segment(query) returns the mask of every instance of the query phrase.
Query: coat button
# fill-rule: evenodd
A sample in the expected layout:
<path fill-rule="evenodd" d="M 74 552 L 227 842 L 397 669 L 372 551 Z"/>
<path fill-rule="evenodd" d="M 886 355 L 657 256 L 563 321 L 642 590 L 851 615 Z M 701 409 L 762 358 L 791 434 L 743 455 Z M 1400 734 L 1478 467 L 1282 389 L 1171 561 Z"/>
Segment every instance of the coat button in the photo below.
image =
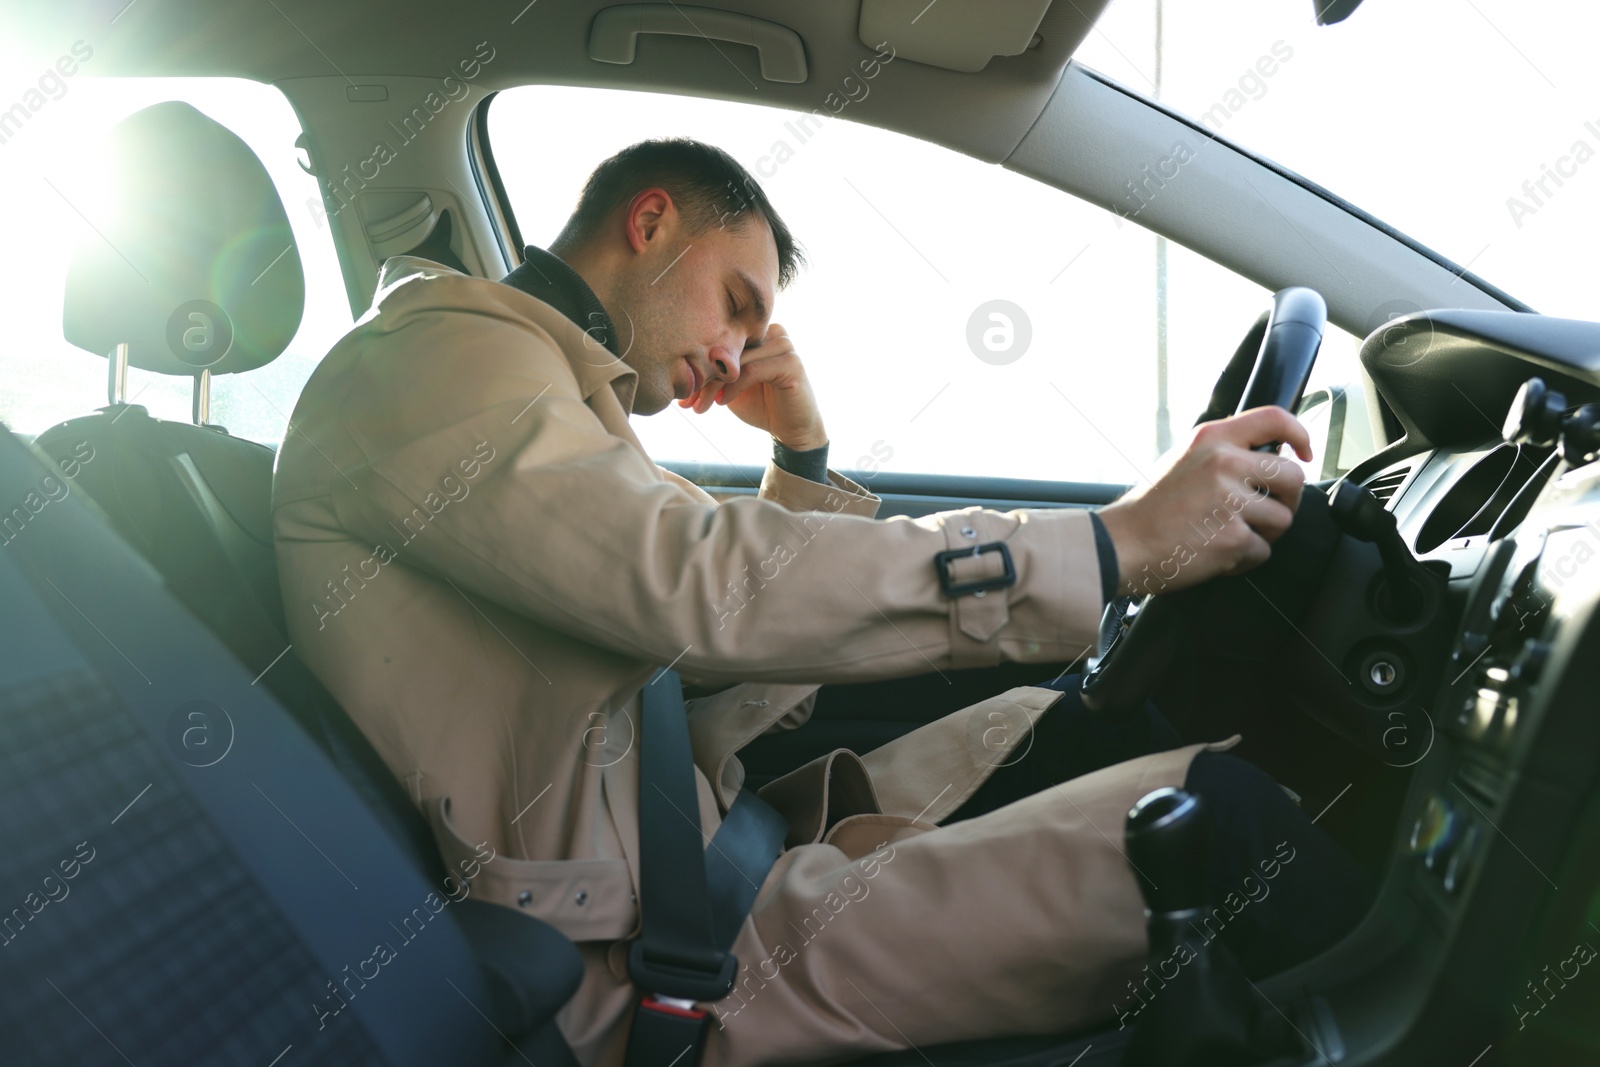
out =
<path fill-rule="evenodd" d="M 575 901 L 576 905 L 581 907 L 585 905 L 589 897 L 587 890 L 579 889 L 575 896 Z"/>
<path fill-rule="evenodd" d="M 531 891 L 524 890 L 519 894 L 517 899 L 519 906 L 526 907 L 532 902 L 532 895 Z"/>

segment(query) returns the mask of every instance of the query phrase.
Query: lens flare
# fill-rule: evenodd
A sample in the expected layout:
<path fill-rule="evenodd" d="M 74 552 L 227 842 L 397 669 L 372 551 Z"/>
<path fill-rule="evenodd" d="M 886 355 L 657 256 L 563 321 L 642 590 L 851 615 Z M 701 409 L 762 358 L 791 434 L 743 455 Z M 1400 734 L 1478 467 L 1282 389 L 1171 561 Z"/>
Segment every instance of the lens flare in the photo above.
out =
<path fill-rule="evenodd" d="M 1408 847 L 1413 854 L 1425 856 L 1430 860 L 1455 839 L 1459 829 L 1459 820 L 1451 805 L 1443 798 L 1435 794 L 1429 798 L 1414 824 Z"/>

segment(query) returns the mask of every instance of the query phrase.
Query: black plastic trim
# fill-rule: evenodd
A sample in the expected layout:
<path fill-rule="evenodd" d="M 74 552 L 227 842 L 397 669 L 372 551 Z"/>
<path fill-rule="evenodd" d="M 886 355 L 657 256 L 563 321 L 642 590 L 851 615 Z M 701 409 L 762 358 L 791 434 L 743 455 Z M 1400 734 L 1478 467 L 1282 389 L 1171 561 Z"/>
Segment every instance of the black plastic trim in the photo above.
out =
<path fill-rule="evenodd" d="M 1206 138 L 1216 141 L 1317 196 L 1430 260 L 1516 312 L 1535 313 L 1533 308 L 1399 230 L 1316 183 L 1262 155 L 1202 126 L 1194 119 L 1138 92 L 1073 59 L 1069 64 L 1107 87 L 1138 101 L 1194 130 Z"/>
<path fill-rule="evenodd" d="M 490 106 L 499 94 L 498 90 L 487 95 L 476 107 L 472 121 L 476 132 L 476 150 L 468 152 L 482 196 L 493 198 L 501 213 L 513 247 L 507 250 L 507 259 L 514 267 L 522 263 L 525 244 L 511 204 L 497 166 L 488 132 L 488 115 Z"/>
<path fill-rule="evenodd" d="M 1131 486 L 1094 482 L 1057 481 L 978 476 L 848 470 L 840 472 L 880 496 L 916 496 L 949 498 L 955 500 L 1013 500 L 1029 503 L 1102 505 L 1111 503 L 1128 491 Z M 761 483 L 765 468 L 757 465 L 664 461 L 661 466 L 704 488 L 711 487 L 756 493 Z"/>

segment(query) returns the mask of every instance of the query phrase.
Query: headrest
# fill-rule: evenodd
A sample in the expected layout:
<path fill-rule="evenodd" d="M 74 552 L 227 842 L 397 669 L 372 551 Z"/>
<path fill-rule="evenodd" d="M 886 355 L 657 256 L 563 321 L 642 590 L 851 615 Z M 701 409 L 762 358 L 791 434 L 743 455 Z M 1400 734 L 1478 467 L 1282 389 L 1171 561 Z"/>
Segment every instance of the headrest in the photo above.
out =
<path fill-rule="evenodd" d="M 213 374 L 247 371 L 265 365 L 281 354 L 299 328 L 304 306 L 304 275 L 284 207 L 264 167 L 249 147 L 233 133 L 186 103 L 169 101 L 136 112 L 114 127 L 109 142 L 107 206 L 74 252 L 66 283 L 63 330 L 68 343 L 105 357 L 121 342 L 129 343 L 129 365 L 158 373 L 193 376 L 208 366 Z"/>

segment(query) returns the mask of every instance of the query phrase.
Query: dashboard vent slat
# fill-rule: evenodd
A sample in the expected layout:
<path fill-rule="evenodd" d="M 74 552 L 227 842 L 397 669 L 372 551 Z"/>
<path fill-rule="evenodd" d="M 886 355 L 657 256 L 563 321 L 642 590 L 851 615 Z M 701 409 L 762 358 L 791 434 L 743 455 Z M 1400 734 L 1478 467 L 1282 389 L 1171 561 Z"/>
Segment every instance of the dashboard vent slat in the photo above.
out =
<path fill-rule="evenodd" d="M 1367 481 L 1364 485 L 1377 499 L 1387 505 L 1412 472 L 1412 465 L 1407 465 L 1387 471 Z"/>

